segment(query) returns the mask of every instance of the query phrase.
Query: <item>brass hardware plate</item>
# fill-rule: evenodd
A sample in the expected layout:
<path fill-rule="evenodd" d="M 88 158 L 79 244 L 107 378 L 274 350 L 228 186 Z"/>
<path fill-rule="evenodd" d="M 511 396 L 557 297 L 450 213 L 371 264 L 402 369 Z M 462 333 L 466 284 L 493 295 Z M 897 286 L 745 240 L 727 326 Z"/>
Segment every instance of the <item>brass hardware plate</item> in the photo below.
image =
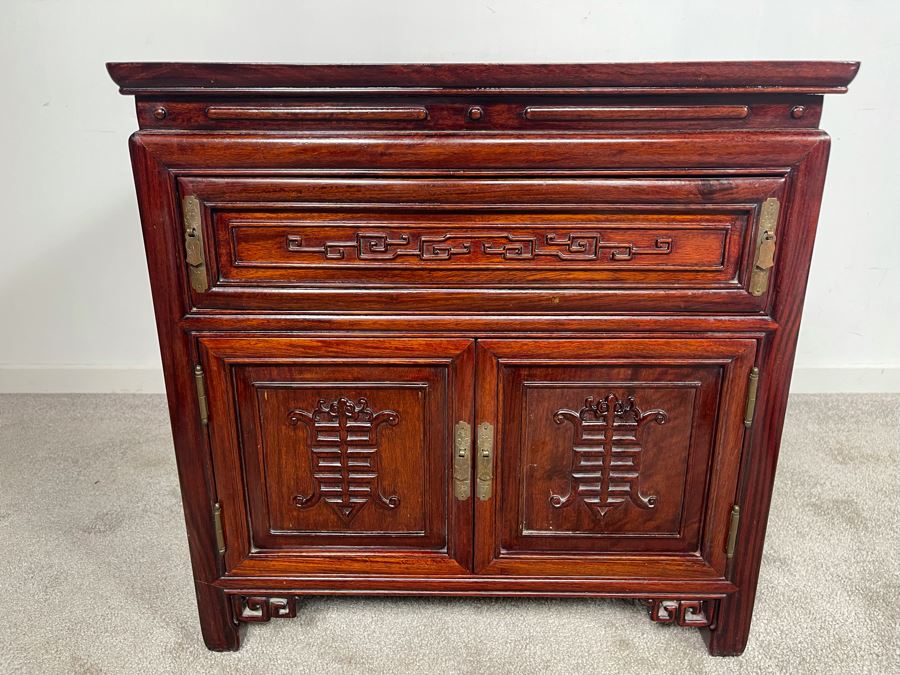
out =
<path fill-rule="evenodd" d="M 225 548 L 224 534 L 222 522 L 221 507 L 220 503 L 216 502 L 213 510 L 216 544 L 219 555 L 224 555 L 226 549 Z"/>
<path fill-rule="evenodd" d="M 754 296 L 762 296 L 768 289 L 770 270 L 774 266 L 776 243 L 776 237 L 775 233 L 780 209 L 780 201 L 773 197 L 765 200 L 761 207 L 756 244 L 756 250 L 753 268 L 750 279 L 749 292 Z"/>
<path fill-rule="evenodd" d="M 748 428 L 752 426 L 756 405 L 759 379 L 759 367 L 753 367 L 749 375 L 748 382 L 748 386 L 744 420 L 744 425 Z"/>
<path fill-rule="evenodd" d="M 208 289 L 208 282 L 206 270 L 205 252 L 203 242 L 201 216 L 201 205 L 196 196 L 190 195 L 183 198 L 182 206 L 184 225 L 185 249 L 190 285 L 196 292 L 205 293 Z"/>
<path fill-rule="evenodd" d="M 454 440 L 454 456 L 453 465 L 454 495 L 457 500 L 464 501 L 469 499 L 471 491 L 471 446 L 472 438 L 471 427 L 466 421 L 460 421 L 455 425 Z"/>
<path fill-rule="evenodd" d="M 197 392 L 200 421 L 204 425 L 208 423 L 208 406 L 205 383 L 205 375 L 201 365 L 196 365 L 194 369 L 194 375 L 196 388 Z"/>
<path fill-rule="evenodd" d="M 739 526 L 740 514 L 740 508 L 738 505 L 734 505 L 731 512 L 730 521 L 726 547 L 726 553 L 727 559 L 733 559 L 736 545 L 736 540 Z"/>
<path fill-rule="evenodd" d="M 476 495 L 479 500 L 485 501 L 491 498 L 492 494 L 493 470 L 493 453 L 494 431 L 492 424 L 484 422 L 478 426 L 477 439 L 477 468 Z"/>

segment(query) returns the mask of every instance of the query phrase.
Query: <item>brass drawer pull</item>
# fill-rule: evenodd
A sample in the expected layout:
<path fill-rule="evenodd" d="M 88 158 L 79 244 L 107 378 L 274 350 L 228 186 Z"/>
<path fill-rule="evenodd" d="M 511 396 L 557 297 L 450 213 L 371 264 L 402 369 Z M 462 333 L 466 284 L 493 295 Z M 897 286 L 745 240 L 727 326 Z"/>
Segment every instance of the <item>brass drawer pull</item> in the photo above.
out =
<path fill-rule="evenodd" d="M 750 280 L 749 289 L 750 294 L 757 297 L 765 294 L 768 289 L 770 270 L 774 266 L 776 247 L 776 236 L 775 232 L 779 215 L 780 203 L 777 198 L 772 197 L 765 200 L 760 210 L 759 223 L 753 269 Z"/>
<path fill-rule="evenodd" d="M 188 266 L 189 283 L 195 292 L 204 293 L 208 290 L 208 284 L 201 218 L 201 206 L 197 196 L 189 195 L 183 198 L 182 204 L 185 248 L 186 262 Z"/>

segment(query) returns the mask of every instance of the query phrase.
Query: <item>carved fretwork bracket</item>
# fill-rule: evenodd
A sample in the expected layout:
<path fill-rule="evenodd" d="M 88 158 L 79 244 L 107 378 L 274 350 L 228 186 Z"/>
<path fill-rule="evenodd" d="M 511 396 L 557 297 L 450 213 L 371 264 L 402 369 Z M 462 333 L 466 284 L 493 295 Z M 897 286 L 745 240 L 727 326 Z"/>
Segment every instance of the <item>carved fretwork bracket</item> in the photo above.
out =
<path fill-rule="evenodd" d="M 296 616 L 297 604 L 297 598 L 293 596 L 279 597 L 234 595 L 231 599 L 234 611 L 234 618 L 239 621 L 250 622 L 266 622 L 273 618 L 292 618 Z"/>
<path fill-rule="evenodd" d="M 654 599 L 646 601 L 649 606 L 650 617 L 654 622 L 666 624 L 676 624 L 687 627 L 707 627 L 713 625 L 718 601 L 714 600 L 689 600 Z"/>

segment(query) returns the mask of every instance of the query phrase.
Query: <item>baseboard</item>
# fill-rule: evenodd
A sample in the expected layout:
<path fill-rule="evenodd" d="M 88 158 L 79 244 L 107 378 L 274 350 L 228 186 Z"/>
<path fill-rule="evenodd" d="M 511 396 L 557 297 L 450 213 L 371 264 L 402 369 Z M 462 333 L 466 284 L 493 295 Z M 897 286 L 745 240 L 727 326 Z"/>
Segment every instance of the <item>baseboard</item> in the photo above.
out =
<path fill-rule="evenodd" d="M 82 366 L 48 367 L 41 366 L 21 367 L 0 366 L 0 393 L 165 393 L 161 369 L 152 367 L 94 367 Z M 791 388 L 791 393 L 891 393 L 900 392 L 900 367 L 799 367 L 794 370 Z"/>
<path fill-rule="evenodd" d="M 0 366 L 0 393 L 165 393 L 165 388 L 161 369 L 157 367 L 41 366 L 30 366 L 20 367 Z"/>

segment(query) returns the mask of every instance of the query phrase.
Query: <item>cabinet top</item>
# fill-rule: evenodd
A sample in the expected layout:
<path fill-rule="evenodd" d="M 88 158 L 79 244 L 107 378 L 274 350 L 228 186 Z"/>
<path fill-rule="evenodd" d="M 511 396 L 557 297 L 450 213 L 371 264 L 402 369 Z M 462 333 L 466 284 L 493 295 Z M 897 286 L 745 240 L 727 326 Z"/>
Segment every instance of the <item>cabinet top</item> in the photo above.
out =
<path fill-rule="evenodd" d="M 598 95 L 638 94 L 715 94 L 719 93 L 802 94 L 844 93 L 858 71 L 860 62 L 830 61 L 737 61 L 727 62 L 552 64 L 390 64 L 368 65 L 303 65 L 232 63 L 108 63 L 107 68 L 123 94 L 145 95 L 168 94 L 296 94 L 334 92 L 436 94 L 497 93 L 593 94 Z"/>

